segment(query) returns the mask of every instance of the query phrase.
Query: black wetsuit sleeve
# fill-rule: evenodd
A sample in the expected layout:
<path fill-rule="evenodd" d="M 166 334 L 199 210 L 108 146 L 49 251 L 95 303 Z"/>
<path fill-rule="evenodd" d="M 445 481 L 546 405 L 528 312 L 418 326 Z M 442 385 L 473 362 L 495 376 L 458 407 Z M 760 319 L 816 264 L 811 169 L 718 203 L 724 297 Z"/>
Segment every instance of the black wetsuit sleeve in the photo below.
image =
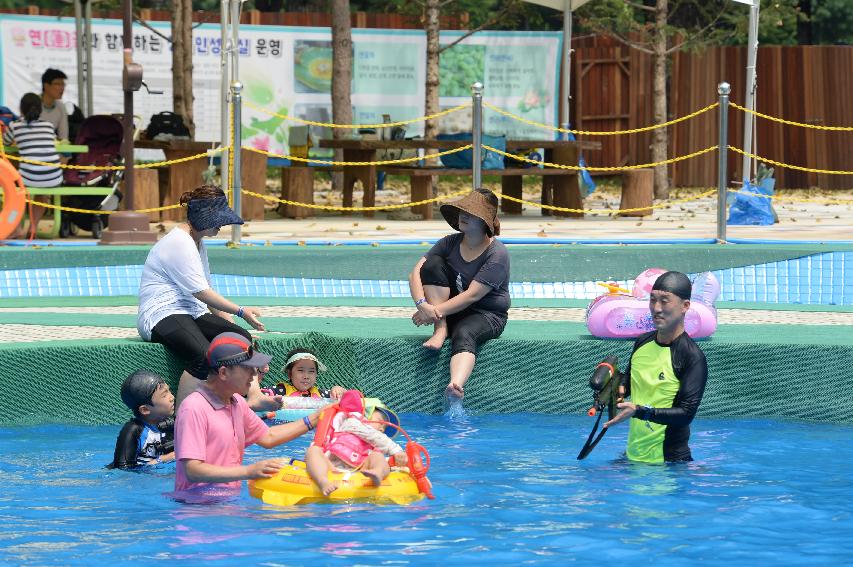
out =
<path fill-rule="evenodd" d="M 174 428 L 175 422 L 173 417 L 170 417 L 158 424 L 158 429 L 164 434 L 158 452 L 158 457 L 170 453 L 174 451 Z"/>
<path fill-rule="evenodd" d="M 677 426 L 685 426 L 691 423 L 699 407 L 706 385 L 708 372 L 706 358 L 700 349 L 690 339 L 679 341 L 678 345 L 673 350 L 673 367 L 680 382 L 680 386 L 671 408 L 655 408 L 649 421 L 664 425 Z"/>
<path fill-rule="evenodd" d="M 143 427 L 134 420 L 130 420 L 122 428 L 117 438 L 112 466 L 115 468 L 127 469 L 137 467 L 137 452 L 140 435 Z"/>

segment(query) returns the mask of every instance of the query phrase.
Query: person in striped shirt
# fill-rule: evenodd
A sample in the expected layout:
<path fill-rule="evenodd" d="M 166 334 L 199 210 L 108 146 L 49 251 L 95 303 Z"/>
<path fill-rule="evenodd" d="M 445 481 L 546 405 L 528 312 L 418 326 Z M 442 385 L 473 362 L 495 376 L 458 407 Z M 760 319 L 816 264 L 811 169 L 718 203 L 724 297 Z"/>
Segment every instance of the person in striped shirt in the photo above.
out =
<path fill-rule="evenodd" d="M 22 98 L 20 104 L 21 118 L 12 122 L 3 134 L 3 144 L 8 145 L 17 144 L 20 157 L 47 163 L 45 164 L 36 164 L 20 162 L 19 171 L 27 187 L 55 187 L 61 185 L 63 178 L 62 171 L 59 166 L 61 161 L 56 149 L 56 135 L 52 124 L 39 118 L 43 109 L 41 99 L 36 93 L 27 93 Z M 36 227 L 45 209 L 37 206 L 32 209 L 31 225 Z M 39 200 L 47 200 L 46 196 Z"/>

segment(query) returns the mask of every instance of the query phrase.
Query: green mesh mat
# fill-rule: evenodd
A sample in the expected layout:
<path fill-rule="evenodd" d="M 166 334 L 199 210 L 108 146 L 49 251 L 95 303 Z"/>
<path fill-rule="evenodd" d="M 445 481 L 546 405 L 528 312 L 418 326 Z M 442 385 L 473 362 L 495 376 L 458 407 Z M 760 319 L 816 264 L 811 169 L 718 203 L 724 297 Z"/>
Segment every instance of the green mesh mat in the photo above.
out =
<path fill-rule="evenodd" d="M 162 346 L 135 340 L 101 340 L 43 344 L 33 343 L 4 348 L 0 387 L 0 425 L 45 423 L 104 424 L 123 422 L 130 414 L 119 399 L 119 386 L 124 377 L 138 368 L 148 368 L 166 377 L 174 389 L 182 367 Z M 853 421 L 846 409 L 853 401 L 853 392 L 836 373 L 853 365 L 853 345 L 814 345 L 742 343 L 714 340 L 701 343 L 709 362 L 710 378 L 699 416 L 769 417 L 844 423 Z M 485 344 L 466 390 L 466 408 L 473 412 L 498 413 L 530 412 L 563 414 L 584 412 L 592 401 L 587 379 L 594 365 L 608 354 L 617 354 L 623 363 L 631 348 L 631 341 L 605 341 L 579 337 L 560 340 L 522 337 L 515 334 Z M 287 351 L 298 345 L 315 349 L 331 370 L 320 377 L 321 386 L 339 385 L 358 389 L 387 401 L 396 411 L 432 413 L 443 412 L 442 391 L 448 380 L 449 349 L 436 353 L 421 348 L 422 336 L 390 337 L 338 336 L 312 332 L 300 335 L 265 335 L 259 342 L 262 350 L 274 356 L 274 364 L 281 364 Z M 283 377 L 276 365 L 266 383 L 271 384 Z"/>
<path fill-rule="evenodd" d="M 512 246 L 512 281 L 548 282 L 561 281 L 589 281 L 599 279 L 631 279 L 647 268 L 659 266 L 684 272 L 697 272 L 778 261 L 837 250 L 852 250 L 853 246 L 791 245 L 741 245 L 731 246 L 709 245 L 642 245 L 620 246 L 584 245 Z M 386 245 L 375 247 L 331 246 L 287 247 L 258 246 L 233 249 L 220 247 L 208 248 L 212 272 L 220 274 L 317 278 L 404 280 L 419 256 L 427 250 L 427 246 Z M 147 255 L 147 247 L 107 247 L 75 248 L 47 247 L 34 250 L 9 247 L 0 249 L 0 270 L 54 267 L 142 265 Z"/>

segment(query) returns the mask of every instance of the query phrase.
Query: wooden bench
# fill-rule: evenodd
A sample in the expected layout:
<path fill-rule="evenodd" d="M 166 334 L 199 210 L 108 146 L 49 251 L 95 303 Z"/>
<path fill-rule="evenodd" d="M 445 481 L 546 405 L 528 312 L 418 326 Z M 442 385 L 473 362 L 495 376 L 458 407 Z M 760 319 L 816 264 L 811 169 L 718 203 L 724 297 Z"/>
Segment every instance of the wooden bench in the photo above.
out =
<path fill-rule="evenodd" d="M 577 179 L 576 171 L 565 169 L 532 167 L 534 168 L 514 168 L 482 170 L 482 176 L 501 176 L 501 192 L 505 195 L 522 199 L 522 182 L 524 176 L 554 177 L 554 205 L 568 208 L 582 208 Z M 474 172 L 470 169 L 458 169 L 438 167 L 383 167 L 378 167 L 388 175 L 406 175 L 410 177 L 411 189 L 411 200 L 414 202 L 433 198 L 432 189 L 432 178 L 436 176 L 471 176 Z M 508 214 L 522 214 L 522 204 L 508 199 L 501 199 L 501 212 Z M 421 215 L 425 221 L 433 218 L 433 203 L 410 207 L 412 212 Z M 573 213 L 556 212 L 557 216 L 580 216 Z"/>
<path fill-rule="evenodd" d="M 113 191 L 112 187 L 93 187 L 71 186 L 58 186 L 60 187 L 44 188 L 27 187 L 27 190 L 31 196 L 48 196 L 52 197 L 52 204 L 56 206 L 62 206 L 62 197 L 73 196 L 101 196 L 105 197 L 111 194 Z M 52 228 L 49 232 L 37 232 L 38 238 L 47 238 L 54 239 L 60 236 L 60 232 L 62 221 L 62 211 L 59 209 L 52 209 L 54 216 L 54 220 Z"/>
<path fill-rule="evenodd" d="M 422 168 L 396 167 L 384 167 L 375 163 L 378 159 L 378 152 L 389 150 L 422 150 L 433 149 L 443 151 L 461 147 L 470 143 L 466 140 L 426 140 L 422 139 L 386 140 L 342 139 L 336 140 L 324 139 L 319 142 L 320 147 L 342 149 L 345 162 L 358 162 L 363 165 L 346 167 L 344 171 L 343 206 L 352 206 L 354 184 L 360 182 L 364 190 L 363 203 L 367 207 L 375 205 L 376 172 L 380 168 L 386 172 L 395 170 L 408 175 L 410 171 L 420 172 Z M 496 170 L 483 173 L 502 176 L 504 192 L 508 195 L 521 197 L 521 178 L 525 175 L 536 175 L 553 181 L 551 192 L 556 195 L 554 204 L 568 208 L 580 208 L 581 201 L 577 185 L 576 170 L 548 169 L 522 169 L 522 174 L 517 173 L 518 169 Z M 601 148 L 601 144 L 597 142 L 558 140 L 517 140 L 507 139 L 506 148 L 509 152 L 532 148 L 544 148 L 546 162 L 557 164 L 574 165 L 578 163 L 578 152 L 582 149 L 596 150 Z M 470 170 L 450 169 L 448 173 L 441 173 L 442 168 L 435 168 L 426 174 L 418 173 L 410 176 L 416 184 L 421 184 L 415 191 L 415 195 L 422 193 L 423 181 L 415 180 L 423 175 L 467 175 L 471 174 Z M 506 200 L 502 205 L 502 211 L 510 213 L 521 213 L 521 204 Z M 580 216 L 574 213 L 555 213 L 560 216 Z M 371 217 L 373 212 L 365 212 L 365 216 Z"/>

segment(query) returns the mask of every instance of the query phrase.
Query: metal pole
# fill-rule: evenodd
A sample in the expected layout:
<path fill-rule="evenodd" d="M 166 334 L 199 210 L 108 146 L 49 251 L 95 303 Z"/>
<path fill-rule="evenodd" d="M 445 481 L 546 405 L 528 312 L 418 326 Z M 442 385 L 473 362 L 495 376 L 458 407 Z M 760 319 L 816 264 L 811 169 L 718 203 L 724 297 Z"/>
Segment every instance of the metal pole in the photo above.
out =
<path fill-rule="evenodd" d="M 89 0 L 83 3 L 84 13 L 86 48 L 85 71 L 86 69 L 86 106 L 84 111 L 86 116 L 93 116 L 93 69 L 94 67 L 92 49 L 92 27 L 91 23 L 92 17 L 92 7 L 91 9 L 92 0 Z M 131 44 L 132 42 L 132 31 L 131 33 Z M 80 105 L 82 112 L 83 107 Z"/>
<path fill-rule="evenodd" d="M 220 146 L 225 147 L 230 143 L 228 109 L 230 79 L 229 74 L 229 55 L 228 46 L 229 40 L 228 27 L 229 9 L 228 11 L 229 0 L 221 0 L 220 12 L 221 24 L 221 32 L 220 36 L 221 42 L 220 58 L 221 76 L 220 88 L 221 102 L 220 112 L 221 138 Z M 224 190 L 228 188 L 229 173 L 228 164 L 228 150 L 224 150 L 220 155 L 221 184 Z"/>
<path fill-rule="evenodd" d="M 561 108 L 563 120 L 561 127 L 567 131 L 570 127 L 570 108 L 571 66 L 571 45 L 573 13 L 572 11 L 571 0 L 564 0 L 563 20 L 563 52 L 562 56 L 563 74 L 563 78 L 561 104 Z M 564 140 L 568 140 L 569 136 L 568 132 L 563 132 L 560 137 Z"/>
<path fill-rule="evenodd" d="M 726 208 L 728 184 L 727 179 L 728 135 L 728 117 L 730 86 L 727 82 L 723 82 L 718 86 L 719 102 L 719 131 L 718 154 L 718 180 L 717 243 L 724 243 L 726 239 Z"/>
<path fill-rule="evenodd" d="M 82 22 L 83 12 L 80 0 L 74 0 L 75 30 L 77 38 L 77 49 L 76 53 L 77 73 L 77 91 L 78 105 L 81 109 L 85 108 L 85 68 L 83 59 L 83 55 L 85 47 Z"/>
<path fill-rule="evenodd" d="M 242 100 L 241 93 L 243 86 L 239 81 L 236 80 L 231 83 L 231 96 L 234 112 L 233 110 L 234 122 L 233 124 L 235 145 L 238 145 L 241 137 L 241 108 Z M 233 161 L 233 208 L 237 215 L 241 217 L 241 152 L 235 149 Z M 241 225 L 232 225 L 232 243 L 239 244 L 241 240 Z"/>
<path fill-rule="evenodd" d="M 472 115 L 472 149 L 473 189 L 477 189 L 481 187 L 482 181 L 482 103 L 483 85 L 477 82 L 472 85 L 472 96 L 473 100 Z"/>
<path fill-rule="evenodd" d="M 231 50 L 231 81 L 239 81 L 239 37 L 240 11 L 243 0 L 231 0 L 231 33 L 232 37 Z"/>
<path fill-rule="evenodd" d="M 126 88 L 123 93 L 123 129 L 124 133 L 123 144 L 123 156 L 125 161 L 124 178 L 124 208 L 132 211 L 134 202 L 134 149 L 133 98 L 134 92 Z M 132 0 L 122 0 L 123 22 L 123 55 L 125 68 L 132 62 L 133 45 L 132 28 Z"/>
<path fill-rule="evenodd" d="M 756 0 L 750 8 L 748 39 L 748 58 L 746 70 L 745 97 L 745 107 L 751 111 L 755 109 L 755 99 L 757 87 L 756 70 L 758 43 L 758 30 L 760 2 Z M 743 150 L 754 154 L 753 137 L 754 116 L 748 112 L 744 115 Z M 745 182 L 752 178 L 752 158 L 744 154 L 742 165 L 742 174 Z"/>

